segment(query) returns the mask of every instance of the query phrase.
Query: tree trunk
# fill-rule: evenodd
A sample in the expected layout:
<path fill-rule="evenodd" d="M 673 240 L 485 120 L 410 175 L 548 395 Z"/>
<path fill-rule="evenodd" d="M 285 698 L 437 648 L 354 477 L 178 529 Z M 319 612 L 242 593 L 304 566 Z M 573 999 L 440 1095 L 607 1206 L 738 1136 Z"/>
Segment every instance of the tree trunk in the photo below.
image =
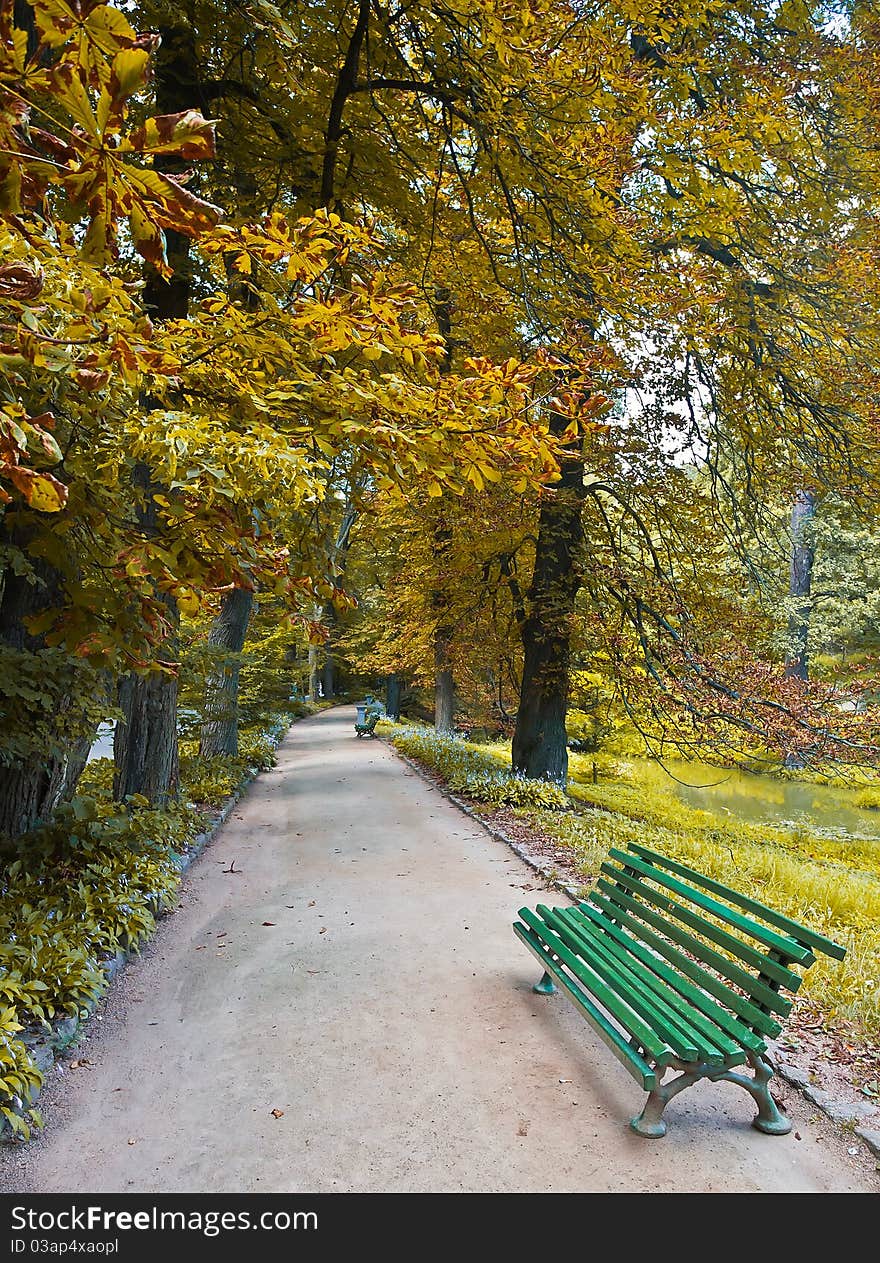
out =
<path fill-rule="evenodd" d="M 439 733 L 451 733 L 453 729 L 455 690 L 451 656 L 454 631 L 450 618 L 449 597 L 443 576 L 444 567 L 443 562 L 450 549 L 451 532 L 441 517 L 434 529 L 435 555 L 440 576 L 431 595 L 431 606 L 437 619 L 433 640 L 435 675 L 435 709 L 434 718 L 435 730 Z"/>
<path fill-rule="evenodd" d="M 337 617 L 335 607 L 332 602 L 327 602 L 324 606 L 322 612 L 322 622 L 328 630 L 328 638 L 325 648 L 325 655 L 321 673 L 321 677 L 324 697 L 329 698 L 335 696 L 336 690 L 336 663 L 333 650 L 333 636 L 337 621 Z"/>
<path fill-rule="evenodd" d="M 568 761 L 566 722 L 569 681 L 571 622 L 580 585 L 580 566 L 583 543 L 581 512 L 584 495 L 583 464 L 579 459 L 562 462 L 561 477 L 541 506 L 533 577 L 527 596 L 527 609 L 520 627 L 524 652 L 523 676 L 512 748 L 513 771 L 529 778 L 548 780 L 563 786 L 567 783 Z M 554 417 L 550 427 L 558 434 L 565 428 L 566 418 Z"/>
<path fill-rule="evenodd" d="M 27 527 L 10 532 L 0 520 L 0 544 L 13 551 L 20 550 L 27 554 L 34 582 L 10 569 L 0 573 L 0 648 L 3 652 L 3 676 L 0 680 L 0 726 L 5 738 L 5 759 L 0 759 L 0 833 L 14 838 L 46 821 L 59 803 L 72 796 L 88 756 L 97 724 L 78 711 L 77 697 L 94 701 L 95 673 L 78 659 L 70 659 L 60 650 L 46 650 L 44 636 L 29 633 L 25 620 L 62 604 L 63 579 L 61 573 L 43 559 L 29 555 Z M 31 701 L 19 692 L 16 684 L 34 674 L 37 667 L 41 694 Z M 64 659 L 63 683 L 53 684 L 52 661 Z"/>
<path fill-rule="evenodd" d="M 344 574 L 351 541 L 351 531 L 357 517 L 357 510 L 352 501 L 355 488 L 352 488 L 347 499 L 336 537 L 328 562 L 337 582 Z M 337 665 L 333 650 L 335 632 L 339 620 L 336 608 L 332 601 L 328 601 L 324 606 L 321 613 L 321 619 L 328 631 L 322 675 L 323 693 L 326 698 L 335 696 L 337 684 Z"/>
<path fill-rule="evenodd" d="M 321 679 L 323 695 L 326 698 L 334 697 L 336 693 L 336 664 L 332 653 L 328 653 L 324 662 L 321 673 Z"/>
<path fill-rule="evenodd" d="M 165 607 L 163 616 L 171 630 L 158 647 L 168 664 L 168 669 L 155 669 L 143 674 L 131 673 L 119 682 L 117 702 L 123 717 L 117 722 L 114 734 L 114 797 L 120 801 L 134 794 L 143 795 L 152 806 L 161 807 L 176 794 L 178 766 L 177 741 L 177 706 L 178 682 L 173 664 L 176 657 L 179 614 L 176 599 L 170 594 L 155 589 L 154 600 Z M 154 482 L 146 465 L 139 463 L 132 470 L 132 484 L 143 493 L 144 502 L 135 509 L 136 519 L 146 538 L 158 535 L 157 512 L 154 495 L 164 492 L 163 486 Z"/>
<path fill-rule="evenodd" d="M 45 699 L 27 702 L 17 690 L 18 675 L 26 673 L 35 655 L 46 648 L 42 637 L 30 635 L 23 620 L 60 603 L 62 576 L 44 560 L 30 557 L 27 546 L 29 535 L 27 528 L 10 529 L 0 517 L 0 543 L 6 548 L 23 550 L 33 568 L 34 583 L 10 568 L 0 569 L 0 647 L 3 651 L 3 677 L 0 681 L 0 722 L 4 736 L 5 756 L 0 763 L 0 834 L 15 838 L 47 819 L 60 801 L 66 787 L 73 788 L 78 773 L 73 765 L 68 773 L 67 745 L 60 732 L 57 749 L 33 749 L 30 733 L 43 730 L 49 716 L 62 717 L 70 698 L 52 691 L 48 679 L 45 684 Z M 33 9 L 22 0 L 14 0 L 13 27 L 26 33 L 28 57 L 34 53 L 38 42 Z M 10 689 L 4 688 L 4 678 L 9 681 Z"/>
<path fill-rule="evenodd" d="M 790 607 L 788 622 L 788 643 L 784 673 L 787 677 L 807 680 L 809 673 L 808 642 L 811 611 L 811 589 L 814 554 L 811 526 L 815 516 L 817 499 L 813 492 L 802 490 L 797 494 L 791 513 L 791 546 L 789 591 Z"/>
<path fill-rule="evenodd" d="M 308 699 L 313 705 L 319 700 L 320 694 L 320 668 L 319 663 L 318 650 L 316 646 L 310 645 L 308 651 Z"/>
<path fill-rule="evenodd" d="M 236 587 L 224 596 L 219 613 L 213 622 L 208 639 L 209 645 L 225 652 L 207 678 L 199 754 L 208 759 L 218 755 L 238 756 L 238 689 L 240 662 L 239 656 L 244 646 L 253 600 L 252 592 Z"/>
<path fill-rule="evenodd" d="M 177 742 L 177 678 L 170 672 L 154 671 L 142 676 L 131 674 L 119 686 L 119 704 L 124 716 L 114 735 L 115 778 L 113 791 L 118 799 L 140 793 L 154 805 L 161 806 L 176 792 L 178 765 Z M 187 24 L 160 27 L 161 42 L 153 65 L 157 114 L 170 114 L 199 106 L 198 69 L 193 31 Z M 171 274 L 167 280 L 148 265 L 143 304 L 152 318 L 158 322 L 187 317 L 191 286 L 190 239 L 172 230 L 164 231 Z M 158 535 L 158 519 L 153 495 L 168 491 L 155 482 L 147 465 L 136 465 L 131 480 L 144 494 L 144 504 L 136 509 L 136 518 L 146 537 Z M 174 630 L 161 648 L 169 661 L 175 656 L 179 614 L 175 599 L 157 595 L 156 600 L 164 600 L 168 621 Z M 184 167 L 179 159 L 159 154 L 154 161 L 157 169 L 178 174 Z"/>
<path fill-rule="evenodd" d="M 435 691 L 434 724 L 437 733 L 448 734 L 453 733 L 455 701 L 455 690 L 454 679 L 449 660 L 450 643 L 447 629 L 441 627 L 436 635 L 434 643 L 435 673 Z"/>
<path fill-rule="evenodd" d="M 434 635 L 435 693 L 434 729 L 439 733 L 449 734 L 453 732 L 455 701 L 455 687 L 452 669 L 452 648 L 454 640 L 454 628 L 449 617 L 449 596 L 446 585 L 447 558 L 451 547 L 452 533 L 441 508 L 434 529 L 435 558 L 439 577 L 431 597 L 431 605 L 437 616 L 437 624 Z M 435 290 L 433 308 L 439 332 L 444 342 L 445 353 L 439 369 L 443 374 L 451 371 L 453 354 L 452 323 L 452 300 L 449 288 L 437 286 Z"/>
<path fill-rule="evenodd" d="M 399 722 L 400 716 L 400 710 L 402 686 L 402 676 L 395 672 L 387 677 L 386 692 L 386 714 L 389 719 Z"/>
<path fill-rule="evenodd" d="M 34 11 L 30 3 L 25 0 L 14 0 L 13 13 L 13 24 L 16 29 L 26 32 L 27 38 L 26 53 L 30 60 L 39 44 L 39 37 L 36 27 Z"/>
<path fill-rule="evenodd" d="M 128 674 L 119 684 L 118 704 L 126 719 L 117 722 L 114 734 L 114 757 L 116 765 L 114 796 L 121 801 L 133 794 L 143 795 L 153 806 L 161 808 L 176 794 L 178 778 L 177 719 L 177 678 L 153 671 L 143 677 Z"/>

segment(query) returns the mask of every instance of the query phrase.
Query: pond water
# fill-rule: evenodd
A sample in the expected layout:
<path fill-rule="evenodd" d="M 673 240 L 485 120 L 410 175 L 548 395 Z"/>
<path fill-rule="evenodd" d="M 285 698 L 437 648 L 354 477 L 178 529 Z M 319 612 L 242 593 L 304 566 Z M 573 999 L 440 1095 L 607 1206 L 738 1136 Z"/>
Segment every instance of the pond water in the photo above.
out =
<path fill-rule="evenodd" d="M 859 789 L 839 788 L 778 779 L 771 776 L 719 768 L 697 762 L 667 761 L 662 766 L 650 760 L 630 760 L 636 785 L 643 778 L 659 789 L 671 792 L 687 805 L 719 813 L 725 813 L 750 823 L 800 823 L 827 830 L 880 837 L 880 812 L 858 807 L 853 803 Z"/>

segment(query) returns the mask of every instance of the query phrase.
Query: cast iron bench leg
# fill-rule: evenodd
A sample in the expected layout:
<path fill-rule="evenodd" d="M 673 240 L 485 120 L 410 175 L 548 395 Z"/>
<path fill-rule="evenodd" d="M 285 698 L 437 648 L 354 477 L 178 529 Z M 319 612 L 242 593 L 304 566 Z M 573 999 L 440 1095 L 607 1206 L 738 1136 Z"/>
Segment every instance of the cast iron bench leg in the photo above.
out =
<path fill-rule="evenodd" d="M 630 1128 L 639 1135 L 648 1138 L 662 1138 L 667 1133 L 667 1125 L 662 1116 L 668 1102 L 681 1091 L 698 1081 L 704 1074 L 703 1066 L 691 1071 L 686 1071 L 664 1084 L 660 1084 L 649 1094 L 642 1113 L 630 1121 Z M 659 1069 L 657 1074 L 663 1074 Z"/>
<path fill-rule="evenodd" d="M 540 994 L 548 995 L 552 995 L 556 993 L 557 989 L 550 974 L 545 971 L 539 982 L 534 985 L 533 991 Z"/>
<path fill-rule="evenodd" d="M 791 1122 L 779 1109 L 770 1092 L 769 1083 L 774 1073 L 773 1068 L 765 1058 L 755 1053 L 749 1053 L 748 1062 L 755 1072 L 753 1078 L 730 1071 L 711 1077 L 738 1084 L 750 1093 L 758 1106 L 758 1113 L 753 1122 L 753 1126 L 765 1134 L 776 1135 L 785 1135 L 791 1132 L 792 1126 Z"/>
<path fill-rule="evenodd" d="M 792 1124 L 779 1110 L 769 1090 L 769 1083 L 774 1073 L 771 1065 L 757 1053 L 748 1053 L 748 1064 L 755 1070 L 753 1079 L 730 1069 L 719 1069 L 701 1063 L 683 1071 L 678 1077 L 658 1086 L 648 1097 L 642 1113 L 631 1121 L 630 1128 L 639 1135 L 648 1138 L 661 1138 L 666 1134 L 667 1126 L 662 1116 L 668 1102 L 681 1091 L 705 1077 L 712 1081 L 727 1081 L 737 1084 L 750 1093 L 758 1107 L 758 1113 L 753 1122 L 753 1126 L 768 1135 L 787 1135 L 791 1130 Z"/>

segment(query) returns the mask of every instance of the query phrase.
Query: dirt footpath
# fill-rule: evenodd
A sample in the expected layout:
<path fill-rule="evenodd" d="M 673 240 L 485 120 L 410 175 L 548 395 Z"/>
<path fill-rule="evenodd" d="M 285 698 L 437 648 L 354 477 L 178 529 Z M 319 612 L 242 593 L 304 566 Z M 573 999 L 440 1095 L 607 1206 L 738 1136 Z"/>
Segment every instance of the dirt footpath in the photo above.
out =
<path fill-rule="evenodd" d="M 296 725 L 280 749 L 277 768 L 259 778 L 185 882 L 180 907 L 116 984 L 89 1036 L 50 1079 L 41 1101 L 47 1129 L 30 1147 L 5 1148 L 0 1159 L 2 1188 L 16 1192 L 221 1191 L 602 1191 L 606 1190 L 829 1191 L 880 1189 L 874 1163 L 860 1142 L 837 1130 L 786 1087 L 799 1139 L 761 1136 L 748 1125 L 754 1110 L 747 1094 L 729 1084 L 703 1084 L 679 1096 L 668 1108 L 668 1138 L 654 1143 L 631 1135 L 625 1122 L 640 1110 L 644 1095 L 564 998 L 533 995 L 535 963 L 510 930 L 517 907 L 542 899 L 536 876 L 520 860 L 442 798 L 379 741 L 354 738 L 352 708 L 339 708 Z"/>

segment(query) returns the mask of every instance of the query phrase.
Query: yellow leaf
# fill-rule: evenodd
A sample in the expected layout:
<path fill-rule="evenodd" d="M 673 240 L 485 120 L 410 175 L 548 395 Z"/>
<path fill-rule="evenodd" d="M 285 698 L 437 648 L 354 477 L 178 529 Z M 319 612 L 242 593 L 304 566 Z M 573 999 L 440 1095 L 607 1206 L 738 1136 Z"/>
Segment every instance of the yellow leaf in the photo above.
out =
<path fill-rule="evenodd" d="M 38 511 L 52 513 L 60 511 L 65 505 L 67 498 L 67 489 L 52 476 L 46 474 L 34 473 L 28 480 L 28 486 L 22 490 L 29 506 Z"/>

